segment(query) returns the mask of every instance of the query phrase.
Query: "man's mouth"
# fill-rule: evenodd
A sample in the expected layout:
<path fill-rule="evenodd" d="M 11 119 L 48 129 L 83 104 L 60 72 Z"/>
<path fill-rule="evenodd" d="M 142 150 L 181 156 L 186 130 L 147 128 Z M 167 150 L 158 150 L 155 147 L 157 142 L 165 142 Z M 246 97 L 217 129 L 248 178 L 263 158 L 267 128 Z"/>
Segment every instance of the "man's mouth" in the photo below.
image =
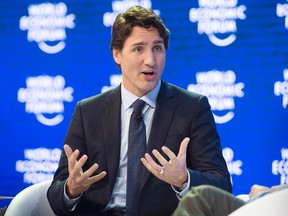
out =
<path fill-rule="evenodd" d="M 146 75 L 150 75 L 150 76 L 155 74 L 154 71 L 144 71 L 143 74 Z"/>

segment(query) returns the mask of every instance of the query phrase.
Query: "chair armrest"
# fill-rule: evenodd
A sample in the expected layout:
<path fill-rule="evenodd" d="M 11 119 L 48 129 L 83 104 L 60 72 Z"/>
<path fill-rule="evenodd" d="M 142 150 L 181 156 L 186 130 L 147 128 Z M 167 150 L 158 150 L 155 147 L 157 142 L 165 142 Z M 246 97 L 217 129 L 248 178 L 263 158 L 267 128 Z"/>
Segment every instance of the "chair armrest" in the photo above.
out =
<path fill-rule="evenodd" d="M 248 194 L 240 194 L 236 196 L 238 198 L 246 202 L 248 202 L 250 198 Z"/>

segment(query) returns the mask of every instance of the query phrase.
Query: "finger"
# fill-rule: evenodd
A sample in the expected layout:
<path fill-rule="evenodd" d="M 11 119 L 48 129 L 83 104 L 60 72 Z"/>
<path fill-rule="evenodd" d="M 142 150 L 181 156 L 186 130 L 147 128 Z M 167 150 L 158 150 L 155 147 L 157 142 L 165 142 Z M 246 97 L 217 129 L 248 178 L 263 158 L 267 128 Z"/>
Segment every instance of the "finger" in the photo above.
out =
<path fill-rule="evenodd" d="M 164 146 L 163 145 L 162 150 L 167 156 L 168 156 L 170 160 L 175 160 L 176 158 L 176 156 L 168 147 Z"/>
<path fill-rule="evenodd" d="M 166 159 L 162 156 L 158 150 L 154 149 L 152 152 L 155 157 L 156 157 L 160 164 L 164 166 L 164 165 L 168 163 Z M 155 163 L 158 167 L 160 165 L 158 165 Z"/>
<path fill-rule="evenodd" d="M 95 163 L 96 164 L 94 164 L 87 170 L 82 174 L 83 177 L 89 179 L 91 176 L 92 178 L 93 173 L 98 169 L 99 165 Z"/>
<path fill-rule="evenodd" d="M 89 183 L 90 184 L 91 184 L 98 181 L 103 178 L 106 174 L 105 170 L 104 172 L 103 170 L 100 174 L 93 176 L 92 176 L 94 173 L 99 167 L 100 166 L 96 163 L 94 164 L 87 170 L 82 174 L 82 178 L 87 179 L 88 179 Z"/>
<path fill-rule="evenodd" d="M 87 155 L 83 155 L 76 163 L 73 171 L 74 172 L 77 174 L 81 173 L 82 169 L 82 168 L 87 160 L 88 159 Z"/>
<path fill-rule="evenodd" d="M 72 150 L 68 144 L 65 144 L 64 146 L 64 150 L 67 157 L 68 158 L 72 155 L 73 151 Z"/>
<path fill-rule="evenodd" d="M 190 139 L 191 138 L 187 137 L 185 138 L 184 138 L 180 145 L 180 147 L 177 157 L 179 158 L 184 157 L 186 159 L 187 148 L 189 141 L 190 143 Z"/>
<path fill-rule="evenodd" d="M 107 173 L 104 171 L 103 171 L 97 175 L 93 176 L 89 178 L 90 183 L 92 184 L 100 180 L 105 177 Z"/>
<path fill-rule="evenodd" d="M 161 170 L 161 166 L 156 163 L 150 155 L 151 154 L 146 153 L 145 156 L 146 157 L 141 159 L 142 163 L 144 162 L 145 167 L 151 172 L 159 172 Z"/>
<path fill-rule="evenodd" d="M 158 165 L 157 164 L 151 156 L 151 155 L 147 153 L 143 156 L 145 156 L 145 160 L 146 160 L 148 164 L 152 166 L 153 165 L 154 166 Z"/>
<path fill-rule="evenodd" d="M 64 146 L 64 150 L 66 155 L 68 159 L 68 166 L 69 170 L 73 170 L 77 161 L 77 159 L 79 155 L 80 151 L 79 153 L 79 150 L 76 149 L 73 153 L 72 150 L 66 143 Z"/>
<path fill-rule="evenodd" d="M 141 158 L 141 161 L 148 171 L 152 173 L 152 174 L 156 176 L 157 174 L 161 169 L 161 167 L 157 169 L 159 169 L 159 171 L 158 171 L 152 167 L 150 163 L 147 161 L 147 157 L 152 157 L 148 154 L 146 155 L 145 153 L 145 158 Z M 158 165 L 155 163 L 158 167 L 160 165 Z"/>
<path fill-rule="evenodd" d="M 152 168 L 150 164 L 149 163 L 146 158 L 147 157 L 145 154 L 145 158 L 143 157 L 140 159 L 144 166 L 150 171 Z"/>

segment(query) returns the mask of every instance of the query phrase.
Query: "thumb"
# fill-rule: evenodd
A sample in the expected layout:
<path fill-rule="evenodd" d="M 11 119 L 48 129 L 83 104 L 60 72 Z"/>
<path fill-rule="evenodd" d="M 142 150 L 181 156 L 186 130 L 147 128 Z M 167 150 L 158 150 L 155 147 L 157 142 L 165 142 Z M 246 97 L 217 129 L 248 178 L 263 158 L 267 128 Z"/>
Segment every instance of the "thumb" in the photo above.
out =
<path fill-rule="evenodd" d="M 185 160 L 186 158 L 187 146 L 188 146 L 190 139 L 191 138 L 187 137 L 185 138 L 184 138 L 180 145 L 180 149 L 179 150 L 178 155 L 177 157 L 179 158 L 184 157 Z"/>

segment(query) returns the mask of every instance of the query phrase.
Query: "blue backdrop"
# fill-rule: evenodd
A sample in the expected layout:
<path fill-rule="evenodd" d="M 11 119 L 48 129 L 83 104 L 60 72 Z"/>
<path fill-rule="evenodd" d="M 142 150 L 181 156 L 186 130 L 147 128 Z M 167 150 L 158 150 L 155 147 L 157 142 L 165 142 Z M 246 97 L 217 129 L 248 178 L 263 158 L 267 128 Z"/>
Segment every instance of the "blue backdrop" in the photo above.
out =
<path fill-rule="evenodd" d="M 170 46 L 167 52 L 167 62 L 163 77 L 166 81 L 171 82 L 185 89 L 202 93 L 208 96 L 221 138 L 223 153 L 227 162 L 233 183 L 233 194 L 248 193 L 251 185 L 255 183 L 271 186 L 282 183 L 288 183 L 288 86 L 288 1 L 278 0 L 251 1 L 245 0 L 188 0 L 184 1 L 160 0 L 109 1 L 105 0 L 69 0 L 65 1 L 1 0 L 0 5 L 0 96 L 1 100 L 0 115 L 1 122 L 0 129 L 0 195 L 13 196 L 29 185 L 51 178 L 56 168 L 64 138 L 76 102 L 86 97 L 100 93 L 119 84 L 121 76 L 113 61 L 109 47 L 111 30 L 111 24 L 118 13 L 135 4 L 153 8 L 162 18 L 171 32 Z"/>

